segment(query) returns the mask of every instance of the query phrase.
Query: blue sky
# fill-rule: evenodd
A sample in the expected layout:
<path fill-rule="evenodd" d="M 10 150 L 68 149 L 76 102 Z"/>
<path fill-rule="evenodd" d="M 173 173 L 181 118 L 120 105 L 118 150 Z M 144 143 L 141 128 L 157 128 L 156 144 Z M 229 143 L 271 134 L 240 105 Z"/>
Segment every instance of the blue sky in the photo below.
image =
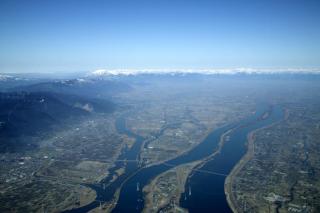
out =
<path fill-rule="evenodd" d="M 320 0 L 224 0 L 219 1 L 209 0 L 150 0 L 146 1 L 134 0 L 108 0 L 100 1 L 60 0 L 48 1 L 0 0 L 0 72 L 67 72 L 92 70 L 100 68 L 215 68 L 238 67 L 320 67 Z"/>

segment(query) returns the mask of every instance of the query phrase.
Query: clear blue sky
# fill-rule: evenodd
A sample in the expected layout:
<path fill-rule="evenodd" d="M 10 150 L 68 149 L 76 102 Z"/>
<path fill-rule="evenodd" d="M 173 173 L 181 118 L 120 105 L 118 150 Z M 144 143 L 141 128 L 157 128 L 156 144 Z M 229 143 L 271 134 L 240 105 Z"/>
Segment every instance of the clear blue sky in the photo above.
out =
<path fill-rule="evenodd" d="M 145 1 L 133 0 L 106 0 L 102 1 L 60 0 L 42 1 L 22 0 L 0 0 L 0 72 L 39 72 L 92 70 L 98 68 L 170 68 L 179 67 L 183 68 L 262 67 L 320 67 L 320 0 L 219 0 L 149 0 Z"/>

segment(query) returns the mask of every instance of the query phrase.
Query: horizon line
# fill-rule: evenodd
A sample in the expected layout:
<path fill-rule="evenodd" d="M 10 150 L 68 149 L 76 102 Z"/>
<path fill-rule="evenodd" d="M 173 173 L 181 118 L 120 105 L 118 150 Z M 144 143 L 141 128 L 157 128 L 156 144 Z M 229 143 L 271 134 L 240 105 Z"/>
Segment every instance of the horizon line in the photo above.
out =
<path fill-rule="evenodd" d="M 320 74 L 320 68 L 260 68 L 240 67 L 235 68 L 203 68 L 199 69 L 193 68 L 155 68 L 145 69 L 147 68 L 141 69 L 126 68 L 110 69 L 97 69 L 93 71 L 87 73 L 88 76 L 92 76 L 125 75 L 152 74 L 209 74 L 207 75 L 214 74 L 242 74 L 240 73 L 247 74 Z"/>

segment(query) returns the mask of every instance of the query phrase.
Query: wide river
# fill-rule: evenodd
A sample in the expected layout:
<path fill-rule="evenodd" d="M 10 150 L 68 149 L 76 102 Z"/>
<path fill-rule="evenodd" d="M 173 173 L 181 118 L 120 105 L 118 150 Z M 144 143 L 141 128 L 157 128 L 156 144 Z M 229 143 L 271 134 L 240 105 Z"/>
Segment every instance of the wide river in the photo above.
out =
<path fill-rule="evenodd" d="M 97 200 L 106 201 L 110 201 L 116 189 L 122 185 L 118 202 L 113 212 L 142 212 L 144 205 L 143 193 L 141 189 L 151 181 L 156 176 L 176 166 L 207 158 L 211 155 L 218 149 L 221 136 L 226 132 L 232 129 L 234 130 L 229 134 L 229 139 L 223 146 L 220 153 L 214 157 L 204 165 L 202 166 L 201 171 L 208 171 L 210 173 L 193 171 L 186 184 L 186 194 L 182 194 L 180 202 L 181 206 L 188 209 L 191 212 L 230 212 L 224 191 L 224 185 L 225 179 L 232 169 L 246 152 L 246 146 L 247 136 L 250 132 L 271 124 L 283 118 L 283 111 L 281 107 L 277 106 L 272 107 L 260 104 L 257 108 L 256 113 L 236 123 L 224 126 L 215 130 L 208 135 L 201 143 L 185 154 L 163 163 L 149 167 L 143 168 L 138 170 L 138 165 L 134 164 L 132 165 L 128 164 L 124 175 L 118 180 L 106 187 L 98 186 L 90 186 L 97 191 Z M 126 129 L 123 121 L 118 123 L 118 129 L 131 137 L 135 137 L 137 141 L 133 148 L 133 151 L 128 150 L 119 158 L 124 159 L 138 159 L 139 152 L 143 139 Z M 72 210 L 69 212 L 86 212 L 99 205 L 99 202 L 94 202 L 84 207 Z M 102 182 L 107 183 L 108 177 Z M 136 189 L 139 184 L 139 190 Z M 133 176 L 134 171 L 137 171 Z M 117 168 L 122 165 L 118 165 Z"/>

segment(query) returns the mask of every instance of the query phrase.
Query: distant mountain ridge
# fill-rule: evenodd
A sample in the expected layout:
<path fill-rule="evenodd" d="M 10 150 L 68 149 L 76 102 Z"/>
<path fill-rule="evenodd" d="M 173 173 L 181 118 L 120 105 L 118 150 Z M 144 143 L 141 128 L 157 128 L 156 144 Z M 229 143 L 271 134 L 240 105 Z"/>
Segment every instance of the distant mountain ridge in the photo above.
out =
<path fill-rule="evenodd" d="M 12 93 L 0 93 L 0 152 L 11 152 L 25 148 L 26 144 L 19 143 L 19 137 L 30 136 L 36 136 L 50 131 L 53 126 L 64 126 L 64 121 L 71 119 L 75 121 L 89 115 L 94 112 L 112 112 L 115 108 L 114 104 L 106 100 L 87 99 L 82 97 L 66 94 L 61 94 L 46 92 L 14 92 Z"/>
<path fill-rule="evenodd" d="M 93 77 L 114 76 L 121 75 L 126 76 L 130 75 L 149 74 L 166 74 L 173 75 L 194 74 L 213 75 L 217 74 L 221 75 L 248 74 L 320 74 L 320 68 L 230 68 L 212 69 L 207 69 L 100 69 L 92 71 L 87 74 L 88 77 Z"/>
<path fill-rule="evenodd" d="M 10 89 L 12 91 L 16 91 L 39 92 L 51 92 L 65 94 L 69 94 L 89 97 L 92 98 L 106 98 L 118 93 L 124 92 L 129 90 L 132 88 L 127 84 L 121 82 L 106 80 L 95 79 L 83 78 L 76 78 L 78 79 L 59 80 L 42 82 L 24 86 L 18 86 Z"/>

